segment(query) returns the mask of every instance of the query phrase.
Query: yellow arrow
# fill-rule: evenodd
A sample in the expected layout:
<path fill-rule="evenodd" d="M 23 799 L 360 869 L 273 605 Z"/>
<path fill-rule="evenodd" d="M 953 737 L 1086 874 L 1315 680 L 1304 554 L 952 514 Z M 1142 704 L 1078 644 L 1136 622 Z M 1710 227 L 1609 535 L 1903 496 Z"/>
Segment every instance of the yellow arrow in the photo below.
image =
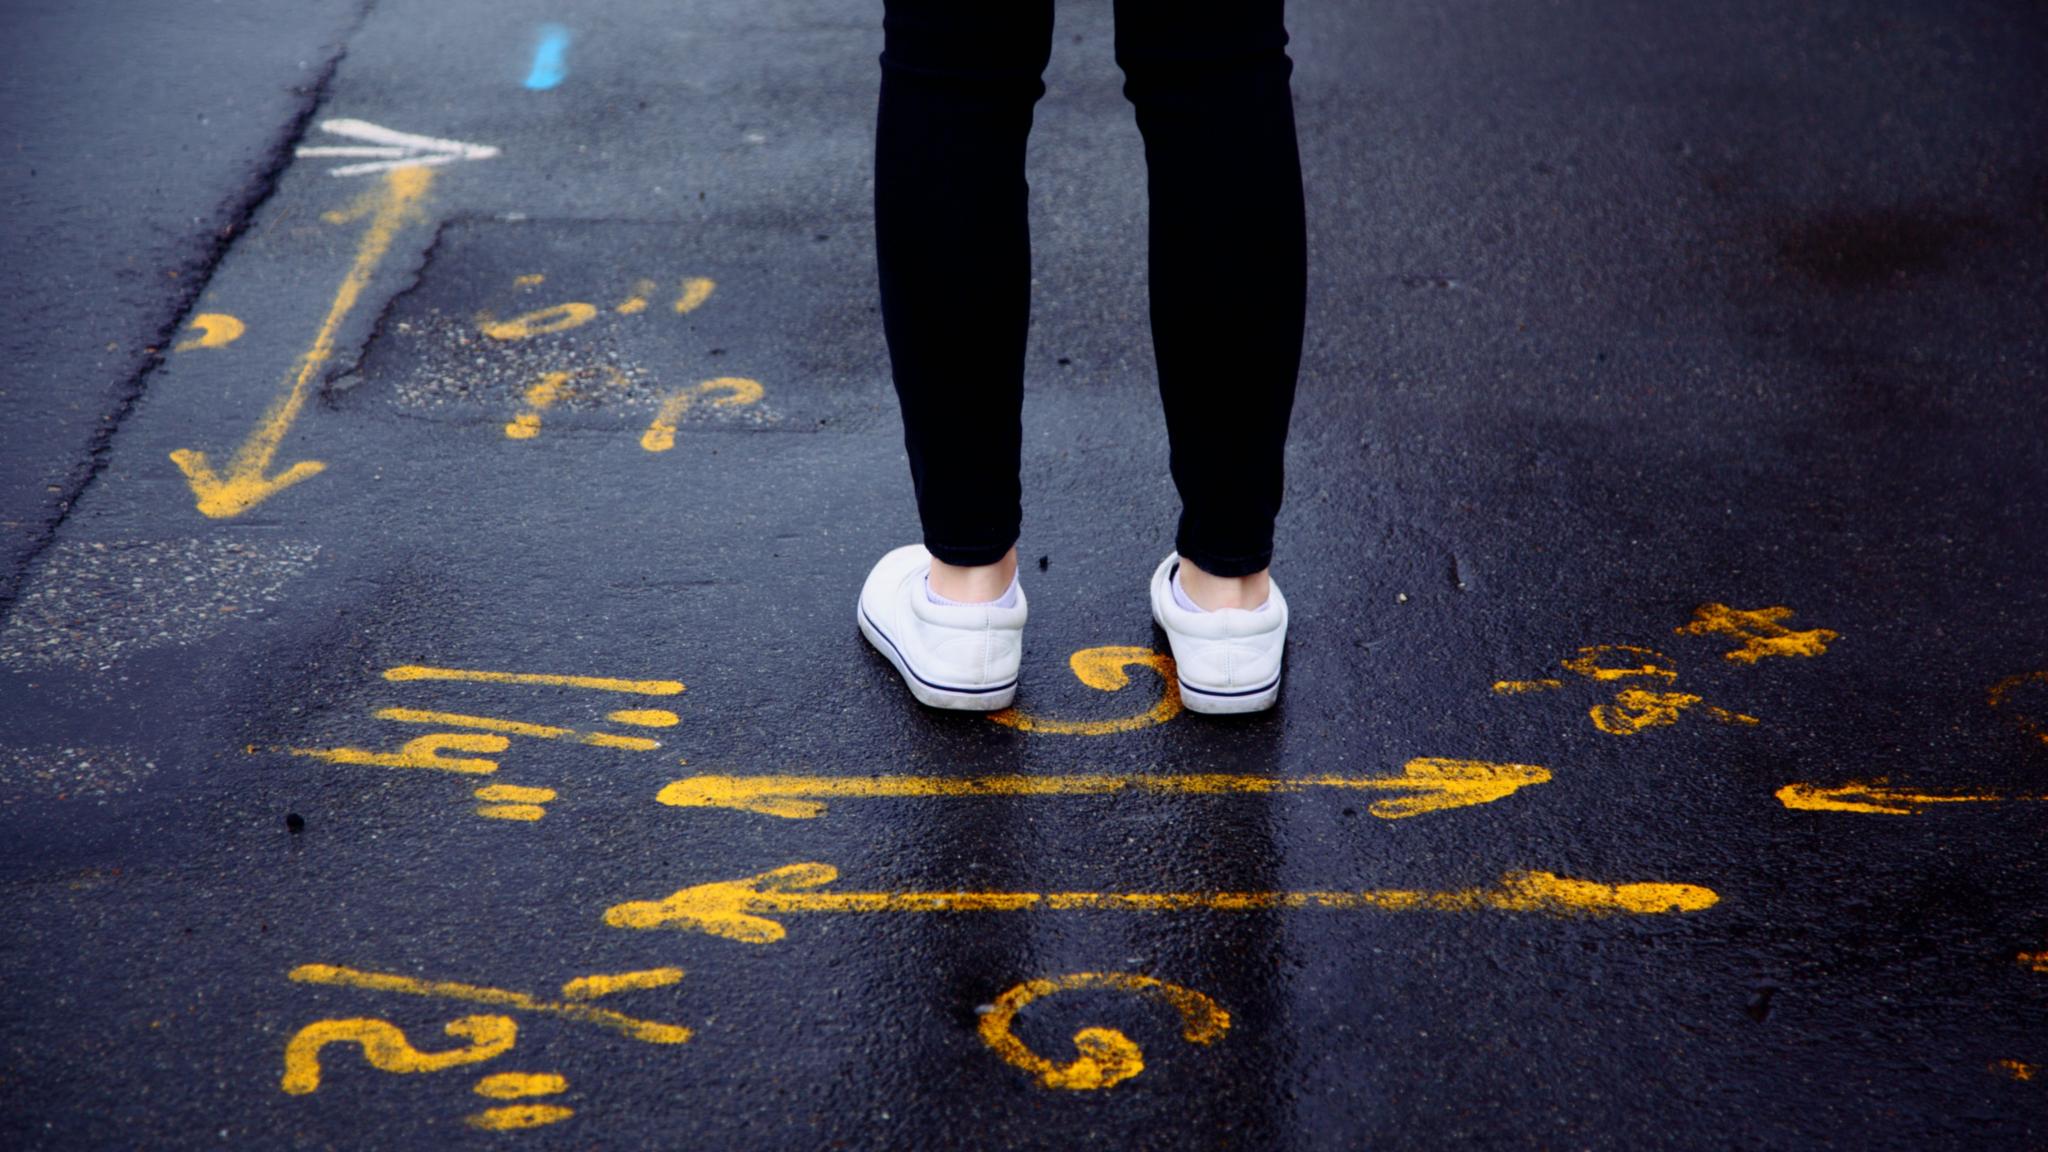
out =
<path fill-rule="evenodd" d="M 1882 786 L 1881 781 L 1829 787 L 1796 782 L 1779 789 L 1775 795 L 1787 809 L 1897 815 L 1916 815 L 1938 805 L 2000 802 L 2008 800 L 2048 800 L 2045 796 L 2003 796 L 1993 793 L 1924 793 Z"/>
<path fill-rule="evenodd" d="M 176 449 L 169 456 L 185 475 L 201 514 L 217 519 L 237 516 L 276 493 L 324 470 L 324 462 L 301 460 L 275 476 L 268 472 L 283 438 L 302 409 L 313 384 L 331 356 L 339 326 L 358 301 L 373 272 L 389 250 L 399 228 L 414 217 L 433 180 L 433 169 L 415 167 L 390 170 L 381 186 L 350 210 L 328 217 L 338 223 L 368 215 L 370 219 L 353 261 L 311 345 L 294 367 L 288 391 L 268 408 L 256 430 L 237 448 L 224 473 L 216 472 L 203 451 Z"/>
<path fill-rule="evenodd" d="M 1605 884 L 1571 879 L 1540 871 L 1507 872 L 1496 887 L 1436 892 L 1409 890 L 1146 893 L 1142 892 L 813 892 L 838 878 L 837 868 L 821 863 L 800 863 L 744 879 L 687 887 L 662 900 L 623 903 L 606 910 L 604 922 L 618 928 L 692 930 L 748 943 L 767 944 L 783 939 L 786 929 L 767 914 L 818 913 L 995 912 L 1035 910 L 1097 910 L 1131 912 L 1217 911 L 1234 912 L 1308 908 L 1396 911 L 1457 911 L 1490 910 L 1568 915 L 1651 914 L 1708 909 L 1719 901 L 1716 893 L 1701 886 L 1666 883 Z"/>
<path fill-rule="evenodd" d="M 1406 763 L 1403 775 L 1379 778 L 1324 776 L 1289 779 L 1232 775 L 1001 775 L 961 777 L 881 775 L 865 777 L 774 775 L 753 776 L 701 775 L 671 783 L 659 792 L 658 801 L 669 806 L 726 808 L 788 818 L 814 818 L 826 811 L 825 799 L 1104 795 L 1128 790 L 1164 794 L 1290 793 L 1326 789 L 1408 793 L 1376 801 L 1368 809 L 1377 817 L 1390 820 L 1496 801 L 1527 785 L 1548 782 L 1552 775 L 1541 766 L 1419 757 Z"/>

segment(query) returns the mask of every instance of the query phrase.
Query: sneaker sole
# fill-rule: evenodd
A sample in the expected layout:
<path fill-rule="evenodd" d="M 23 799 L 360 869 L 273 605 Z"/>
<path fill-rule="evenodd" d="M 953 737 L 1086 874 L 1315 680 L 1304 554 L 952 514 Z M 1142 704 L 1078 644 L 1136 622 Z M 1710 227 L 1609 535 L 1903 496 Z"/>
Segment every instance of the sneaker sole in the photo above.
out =
<path fill-rule="evenodd" d="M 1014 701 L 1017 685 L 1015 681 L 1003 687 L 981 691 L 952 689 L 925 681 L 910 669 L 893 642 L 870 621 L 864 609 L 857 603 L 856 623 L 864 637 L 873 648 L 891 663 L 910 692 L 920 703 L 942 710 L 977 712 L 994 712 L 1010 707 Z"/>

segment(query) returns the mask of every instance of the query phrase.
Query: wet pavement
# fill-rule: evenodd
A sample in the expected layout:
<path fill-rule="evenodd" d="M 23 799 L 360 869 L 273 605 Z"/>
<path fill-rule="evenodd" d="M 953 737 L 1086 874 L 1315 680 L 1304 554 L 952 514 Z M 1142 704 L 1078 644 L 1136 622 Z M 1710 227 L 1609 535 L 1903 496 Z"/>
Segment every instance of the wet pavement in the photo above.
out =
<path fill-rule="evenodd" d="M 916 532 L 874 297 L 869 196 L 878 6 L 864 2 L 539 5 L 382 0 L 196 37 L 243 73 L 184 62 L 157 89 L 13 98 L 6 441 L 11 592 L 0 627 L 1 1132 L 16 1147 L 1785 1147 L 2030 1149 L 2048 1139 L 2048 406 L 2047 17 L 2029 3 L 1292 5 L 1312 259 L 1309 330 L 1276 573 L 1296 613 L 1280 709 L 1228 722 L 1182 714 L 1142 590 L 1176 514 L 1145 329 L 1142 154 L 1111 58 L 1108 4 L 1066 3 L 1031 156 L 1036 282 L 1027 385 L 1025 584 L 1033 605 L 1018 712 L 985 719 L 920 710 L 855 632 L 851 600 L 869 563 Z M 147 99 L 132 129 L 175 155 L 180 122 L 217 107 L 236 88 L 234 146 L 160 166 L 168 193 L 100 188 L 116 224 L 60 231 L 79 202 L 16 170 L 31 153 L 82 183 L 61 135 Z M 33 15 L 50 75 L 92 75 L 129 17 L 54 6 Z"/>

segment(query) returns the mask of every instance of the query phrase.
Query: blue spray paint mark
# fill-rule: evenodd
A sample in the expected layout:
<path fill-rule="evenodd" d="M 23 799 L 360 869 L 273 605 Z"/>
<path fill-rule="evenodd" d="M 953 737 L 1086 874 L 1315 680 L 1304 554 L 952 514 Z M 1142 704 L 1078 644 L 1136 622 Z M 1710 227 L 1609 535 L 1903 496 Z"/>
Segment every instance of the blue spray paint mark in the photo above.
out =
<path fill-rule="evenodd" d="M 549 24 L 540 27 L 540 36 L 531 69 L 523 84 L 530 90 L 549 90 L 560 84 L 567 74 L 565 58 L 571 35 L 564 26 Z"/>

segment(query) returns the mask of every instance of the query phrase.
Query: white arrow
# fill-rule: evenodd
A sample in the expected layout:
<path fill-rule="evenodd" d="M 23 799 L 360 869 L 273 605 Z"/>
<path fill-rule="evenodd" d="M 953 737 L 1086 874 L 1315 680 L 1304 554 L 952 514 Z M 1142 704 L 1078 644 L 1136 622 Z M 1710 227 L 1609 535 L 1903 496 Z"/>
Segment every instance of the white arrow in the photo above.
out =
<path fill-rule="evenodd" d="M 294 153 L 300 157 L 351 157 L 370 158 L 366 162 L 341 165 L 330 170 L 331 175 L 342 177 L 377 173 L 395 169 L 440 165 L 465 160 L 479 160 L 498 156 L 497 147 L 400 132 L 357 119 L 328 119 L 319 123 L 320 129 L 336 136 L 369 142 L 361 145 L 301 146 Z"/>

